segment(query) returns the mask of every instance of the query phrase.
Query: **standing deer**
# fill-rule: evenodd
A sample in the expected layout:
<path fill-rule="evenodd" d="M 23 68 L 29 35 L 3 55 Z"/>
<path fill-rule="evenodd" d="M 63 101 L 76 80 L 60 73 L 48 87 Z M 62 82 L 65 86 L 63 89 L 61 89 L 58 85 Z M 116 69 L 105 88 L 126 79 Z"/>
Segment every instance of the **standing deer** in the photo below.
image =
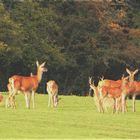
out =
<path fill-rule="evenodd" d="M 57 107 L 58 103 L 58 86 L 54 80 L 51 80 L 47 82 L 46 85 L 46 89 L 48 93 L 49 98 L 48 96 L 49 99 L 48 100 L 48 106 L 49 108 L 50 104 L 54 106 L 52 107 Z"/>
<path fill-rule="evenodd" d="M 29 110 L 30 106 L 30 99 L 32 95 L 32 97 L 33 109 L 35 106 L 35 93 L 42 78 L 43 71 L 44 72 L 48 71 L 47 70 L 44 66 L 45 66 L 45 62 L 41 64 L 40 65 L 38 61 L 36 62 L 37 68 L 37 73 L 36 75 L 28 76 L 23 76 L 15 75 L 9 78 L 9 83 L 11 87 L 11 93 L 9 94 L 9 98 L 11 95 L 13 99 L 14 98 L 18 91 L 23 92 L 25 97 L 26 106 Z"/>
<path fill-rule="evenodd" d="M 131 71 L 128 69 L 126 69 L 126 70 L 129 75 L 129 83 L 125 89 L 122 94 L 122 110 L 124 113 L 124 101 L 127 96 L 132 95 L 133 103 L 133 112 L 135 112 L 136 111 L 135 106 L 135 99 L 138 94 L 140 94 L 140 82 L 138 81 L 134 81 L 134 77 L 135 75 L 138 71 L 138 69 L 134 70 L 136 71 Z"/>
<path fill-rule="evenodd" d="M 121 107 L 121 103 L 120 102 L 122 98 L 122 94 L 124 85 L 129 82 L 127 81 L 128 77 L 125 77 L 123 75 L 121 79 L 116 81 L 107 79 L 101 79 L 101 81 L 99 81 L 98 85 L 100 89 L 100 95 L 102 95 L 102 98 L 107 97 L 105 96 L 111 97 L 114 101 L 114 111 L 118 112 Z M 126 102 L 124 98 L 124 107 L 125 111 L 127 111 Z M 103 102 L 103 99 L 102 100 Z"/>

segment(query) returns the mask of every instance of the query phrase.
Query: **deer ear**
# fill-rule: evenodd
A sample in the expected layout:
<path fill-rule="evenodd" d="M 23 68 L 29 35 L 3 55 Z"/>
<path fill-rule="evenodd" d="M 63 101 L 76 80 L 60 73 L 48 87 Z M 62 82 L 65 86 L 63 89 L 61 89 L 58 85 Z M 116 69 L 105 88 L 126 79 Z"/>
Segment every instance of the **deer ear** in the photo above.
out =
<path fill-rule="evenodd" d="M 93 77 L 89 77 L 89 84 L 91 84 L 92 78 Z"/>
<path fill-rule="evenodd" d="M 37 60 L 36 62 L 37 68 L 39 66 L 39 62 Z"/>
<path fill-rule="evenodd" d="M 88 78 L 92 80 L 92 77 L 88 76 L 90 77 Z"/>
<path fill-rule="evenodd" d="M 137 69 L 133 72 L 134 76 L 138 71 L 138 69 Z"/>
<path fill-rule="evenodd" d="M 44 67 L 46 62 L 44 62 L 39 66 Z"/>
<path fill-rule="evenodd" d="M 131 73 L 129 69 L 127 68 L 126 67 L 126 71 L 130 76 L 131 74 Z"/>
<path fill-rule="evenodd" d="M 100 76 L 100 81 L 103 81 L 104 79 L 104 77 L 103 74 L 101 78 Z"/>

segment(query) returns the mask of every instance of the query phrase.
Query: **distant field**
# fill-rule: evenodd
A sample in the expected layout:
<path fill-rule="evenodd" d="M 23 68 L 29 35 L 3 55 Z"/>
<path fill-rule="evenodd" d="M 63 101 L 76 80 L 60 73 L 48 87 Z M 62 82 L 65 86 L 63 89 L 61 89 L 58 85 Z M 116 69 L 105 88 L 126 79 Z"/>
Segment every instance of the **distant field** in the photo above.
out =
<path fill-rule="evenodd" d="M 68 138 L 72 139 L 79 138 L 79 139 L 84 138 L 82 139 L 90 138 L 88 139 L 97 138 L 124 138 L 131 139 L 140 138 L 140 101 L 136 100 L 136 106 L 137 112 L 135 113 L 132 112 L 132 102 L 128 100 L 128 112 L 124 114 L 120 113 L 121 114 L 112 114 L 111 111 L 105 114 L 101 114 L 97 112 L 94 104 L 93 98 L 89 97 L 67 96 L 60 96 L 61 100 L 60 100 L 58 108 L 48 108 L 47 104 L 48 102 L 48 95 L 38 94 L 36 96 L 36 109 L 31 109 L 29 110 L 25 108 L 25 104 L 23 95 L 17 95 L 17 109 L 10 109 L 12 108 L 5 109 L 4 103 L 0 103 L 0 139 L 6 139 L 13 138 L 11 139 L 20 138 L 18 139 L 25 138 L 39 139 L 48 138 L 57 138 L 61 139 Z M 4 95 L 5 98 L 8 95 Z"/>

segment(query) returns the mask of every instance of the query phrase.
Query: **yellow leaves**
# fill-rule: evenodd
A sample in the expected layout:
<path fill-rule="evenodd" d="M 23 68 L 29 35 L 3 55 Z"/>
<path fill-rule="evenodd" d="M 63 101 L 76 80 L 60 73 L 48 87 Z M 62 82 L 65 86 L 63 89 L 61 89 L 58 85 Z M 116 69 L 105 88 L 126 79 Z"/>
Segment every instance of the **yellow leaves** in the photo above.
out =
<path fill-rule="evenodd" d="M 8 45 L 3 42 L 0 41 L 0 50 L 2 50 L 6 49 Z"/>

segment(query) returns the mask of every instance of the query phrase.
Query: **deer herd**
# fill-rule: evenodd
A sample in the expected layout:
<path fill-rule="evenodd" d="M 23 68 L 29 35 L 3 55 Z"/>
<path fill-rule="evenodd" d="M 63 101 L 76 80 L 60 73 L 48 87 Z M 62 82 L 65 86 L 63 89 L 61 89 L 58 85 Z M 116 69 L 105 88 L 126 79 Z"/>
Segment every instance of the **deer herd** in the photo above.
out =
<path fill-rule="evenodd" d="M 105 102 L 104 98 L 111 98 L 113 101 L 112 108 L 113 106 L 113 112 L 114 112 L 118 113 L 119 111 L 123 112 L 127 112 L 127 102 L 126 104 L 127 97 L 132 96 L 133 106 L 133 112 L 137 111 L 136 110 L 135 107 L 135 99 L 138 94 L 140 94 L 140 81 L 135 81 L 134 78 L 135 74 L 138 72 L 138 68 L 134 71 L 130 71 L 130 70 L 126 68 L 126 72 L 129 73 L 127 77 L 122 76 L 121 79 L 114 81 L 116 80 L 105 79 L 102 77 L 99 81 L 97 86 L 95 86 L 94 82 L 90 76 L 89 79 L 89 86 L 93 91 L 96 104 L 96 106 L 99 112 L 104 112 L 105 110 L 104 102 Z M 30 76 L 23 76 L 15 75 L 9 78 L 7 87 L 9 92 L 7 99 L 6 97 L 5 106 L 7 108 L 9 107 L 16 108 L 16 98 L 15 98 L 17 94 L 22 93 L 24 94 L 26 107 L 29 109 L 30 107 L 30 102 L 32 99 L 32 107 L 35 108 L 35 93 L 37 89 L 42 78 L 43 72 L 47 72 L 47 70 L 45 67 L 45 62 L 41 64 L 40 65 L 38 61 L 36 63 L 37 67 L 37 71 L 36 75 L 31 74 Z M 58 87 L 57 83 L 53 80 L 51 80 L 46 83 L 46 89 L 48 93 L 48 107 L 50 106 L 57 107 L 58 103 Z M 3 97 L 0 93 L 0 102 L 2 101 Z"/>
<path fill-rule="evenodd" d="M 100 112 L 104 112 L 104 105 L 103 107 L 104 98 L 107 97 L 112 98 L 114 102 L 113 105 L 113 111 L 117 113 L 120 111 L 125 112 L 127 112 L 126 97 L 127 97 L 131 95 L 132 96 L 133 104 L 133 112 L 135 112 L 136 111 L 135 106 L 135 101 L 136 95 L 140 94 L 140 83 L 139 81 L 135 81 L 134 78 L 135 75 L 138 71 L 138 69 L 134 70 L 136 71 L 131 71 L 128 69 L 126 69 L 126 72 L 130 75 L 126 77 L 122 76 L 122 78 L 118 80 L 114 81 L 116 80 L 103 79 L 102 77 L 101 79 L 98 83 L 98 86 L 95 86 L 94 82 L 90 76 L 89 79 L 89 83 L 90 87 L 94 92 L 97 99 L 96 101 L 98 102 L 98 111 Z"/>
<path fill-rule="evenodd" d="M 15 75 L 9 78 L 9 82 L 7 86 L 9 93 L 9 94 L 6 100 L 6 109 L 7 107 L 11 107 L 15 108 L 16 106 L 15 102 L 15 98 L 16 94 L 20 93 L 20 92 L 24 94 L 26 106 L 29 110 L 30 106 L 30 101 L 32 97 L 32 104 L 34 109 L 35 107 L 35 93 L 37 89 L 42 78 L 43 72 L 47 72 L 47 69 L 43 66 L 45 66 L 45 62 L 41 64 L 40 65 L 38 61 L 36 62 L 37 68 L 37 74 L 35 75 L 31 74 L 30 76 L 23 76 Z M 58 86 L 55 81 L 50 80 L 52 81 L 47 82 L 47 90 L 49 94 L 49 100 L 51 100 L 52 106 L 56 107 L 57 106 L 58 96 Z"/>

